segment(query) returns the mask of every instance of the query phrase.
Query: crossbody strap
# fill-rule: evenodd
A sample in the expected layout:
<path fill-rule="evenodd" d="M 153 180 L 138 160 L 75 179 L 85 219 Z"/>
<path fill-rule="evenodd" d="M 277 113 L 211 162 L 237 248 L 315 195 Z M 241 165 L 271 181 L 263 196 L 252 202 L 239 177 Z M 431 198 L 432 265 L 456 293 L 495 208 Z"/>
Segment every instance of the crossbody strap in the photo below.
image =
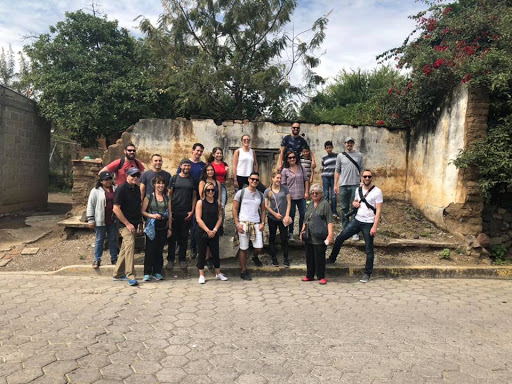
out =
<path fill-rule="evenodd" d="M 368 208 L 371 209 L 376 215 L 376 208 L 371 205 L 366 199 L 366 198 L 375 186 L 372 186 L 363 196 L 362 189 L 362 187 L 359 187 L 358 190 L 360 198 L 360 201 L 365 203 Z"/>
<path fill-rule="evenodd" d="M 352 162 L 352 164 L 356 167 L 359 172 L 361 171 L 358 164 L 357 163 L 347 152 L 342 152 L 343 155 L 347 157 L 348 160 Z"/>

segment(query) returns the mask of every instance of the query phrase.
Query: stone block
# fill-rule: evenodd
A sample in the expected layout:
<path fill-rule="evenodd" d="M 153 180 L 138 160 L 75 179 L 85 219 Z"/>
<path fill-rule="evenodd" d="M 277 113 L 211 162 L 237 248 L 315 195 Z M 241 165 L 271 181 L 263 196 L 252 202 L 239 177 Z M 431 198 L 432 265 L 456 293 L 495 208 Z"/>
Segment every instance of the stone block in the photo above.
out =
<path fill-rule="evenodd" d="M 34 255 L 38 253 L 40 249 L 41 248 L 34 247 L 36 248 L 25 248 L 21 251 L 21 255 Z"/>
<path fill-rule="evenodd" d="M 503 215 L 503 221 L 508 223 L 512 223 L 512 213 L 508 213 L 508 212 L 504 214 Z"/>
<path fill-rule="evenodd" d="M 503 208 L 498 208 L 497 212 L 499 215 L 503 215 L 507 213 L 507 210 Z"/>
<path fill-rule="evenodd" d="M 487 248 L 490 244 L 490 238 L 487 234 L 483 233 L 479 233 L 477 237 L 476 236 L 476 240 L 481 247 Z"/>

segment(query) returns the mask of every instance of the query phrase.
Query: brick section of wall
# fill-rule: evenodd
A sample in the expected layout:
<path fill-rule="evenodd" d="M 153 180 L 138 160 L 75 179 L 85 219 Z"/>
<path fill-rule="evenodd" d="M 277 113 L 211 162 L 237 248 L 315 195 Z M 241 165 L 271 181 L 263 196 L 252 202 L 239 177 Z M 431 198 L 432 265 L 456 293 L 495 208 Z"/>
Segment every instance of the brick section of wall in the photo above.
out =
<path fill-rule="evenodd" d="M 95 186 L 98 179 L 98 173 L 103 167 L 102 159 L 95 159 L 87 160 L 73 160 L 73 186 L 72 190 L 73 212 L 74 214 L 81 213 L 88 200 L 89 193 Z"/>
<path fill-rule="evenodd" d="M 37 115 L 35 102 L 5 87 L 0 85 L 0 213 L 10 213 L 21 210 L 45 208 L 47 204 L 49 161 L 49 149 L 50 132 L 49 125 Z"/>

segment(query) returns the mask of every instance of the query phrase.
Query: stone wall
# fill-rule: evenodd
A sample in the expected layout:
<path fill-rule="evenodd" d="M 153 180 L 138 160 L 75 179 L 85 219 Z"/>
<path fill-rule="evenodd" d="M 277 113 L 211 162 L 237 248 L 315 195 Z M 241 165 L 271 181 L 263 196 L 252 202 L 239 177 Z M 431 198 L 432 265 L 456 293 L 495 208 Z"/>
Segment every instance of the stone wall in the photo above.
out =
<path fill-rule="evenodd" d="M 98 173 L 103 167 L 103 163 L 101 159 L 85 159 L 81 160 L 72 160 L 73 168 L 73 177 L 74 179 L 72 191 L 73 213 L 76 214 L 82 212 L 83 208 L 87 203 L 90 191 L 94 188 L 98 179 Z"/>
<path fill-rule="evenodd" d="M 21 210 L 44 208 L 47 206 L 49 162 L 49 150 L 50 132 L 49 125 L 37 116 L 35 102 L 18 93 L 0 85 L 0 213 L 10 213 Z"/>
<path fill-rule="evenodd" d="M 484 210 L 482 215 L 483 221 L 483 232 L 488 236 L 480 236 L 478 240 L 484 244 L 480 244 L 489 250 L 498 245 L 502 245 L 509 250 L 509 258 L 512 258 L 512 190 L 509 191 L 501 195 L 496 203 L 492 205 L 487 205 Z"/>
<path fill-rule="evenodd" d="M 408 159 L 407 196 L 414 206 L 422 211 L 426 217 L 440 227 L 448 230 L 460 238 L 473 237 L 482 231 L 482 215 L 483 203 L 478 187 L 476 176 L 473 170 L 458 170 L 452 163 L 461 149 L 465 148 L 468 144 L 486 134 L 488 103 L 487 95 L 477 90 L 470 90 L 464 85 L 454 91 L 451 101 L 441 111 L 440 117 L 435 125 L 424 124 L 415 128 L 411 131 L 410 147 Z"/>
<path fill-rule="evenodd" d="M 141 120 L 125 132 L 115 145 L 110 146 L 105 157 L 106 163 L 123 156 L 123 147 L 131 141 L 137 146 L 137 158 L 147 165 L 152 154 L 158 153 L 163 156 L 164 164 L 163 168 L 174 174 L 181 159 L 190 156 L 193 142 L 201 142 L 205 147 L 205 154 L 209 154 L 214 147 L 218 146 L 224 149 L 225 159 L 231 168 L 233 151 L 239 147 L 242 134 L 249 133 L 252 137 L 252 147 L 256 149 L 263 182 L 268 186 L 271 170 L 275 165 L 283 136 L 290 134 L 291 123 L 277 124 L 267 122 L 225 121 L 218 125 L 212 120 L 188 120 L 184 119 L 152 120 Z M 301 133 L 308 142 L 317 160 L 318 166 L 314 181 L 321 182 L 320 171 L 321 157 L 325 154 L 324 141 L 332 140 L 335 151 L 343 151 L 344 137 L 351 136 L 356 140 L 356 148 L 362 152 L 365 159 L 365 166 L 375 171 L 378 177 L 376 181 L 383 190 L 387 198 L 403 199 L 405 195 L 406 175 L 406 161 L 407 139 L 405 131 L 363 126 L 333 125 L 323 124 L 319 125 L 303 123 L 301 127 Z"/>

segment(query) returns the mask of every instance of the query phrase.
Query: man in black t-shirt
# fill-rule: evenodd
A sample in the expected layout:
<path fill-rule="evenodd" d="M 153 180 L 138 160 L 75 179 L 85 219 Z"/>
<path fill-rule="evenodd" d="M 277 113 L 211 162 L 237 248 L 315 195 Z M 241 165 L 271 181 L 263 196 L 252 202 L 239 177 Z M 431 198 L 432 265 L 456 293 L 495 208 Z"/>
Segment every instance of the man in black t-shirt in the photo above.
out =
<path fill-rule="evenodd" d="M 121 236 L 123 239 L 120 251 L 113 275 L 113 280 L 128 280 L 129 285 L 134 286 L 138 285 L 135 275 L 134 261 L 135 239 L 136 232 L 141 220 L 141 198 L 139 186 L 137 184 L 141 175 L 140 169 L 133 167 L 126 171 L 127 179 L 120 187 L 116 189 L 114 199 L 114 206 L 113 211 L 117 218 Z"/>
<path fill-rule="evenodd" d="M 195 211 L 195 207 L 197 199 L 197 184 L 190 174 L 191 162 L 189 159 L 183 159 L 180 163 L 180 173 L 171 178 L 168 189 L 172 215 L 172 223 L 171 227 L 172 233 L 169 243 L 168 253 L 166 269 L 172 270 L 174 266 L 176 244 L 178 244 L 179 250 L 179 254 L 180 268 L 184 269 L 188 268 L 186 257 L 187 244 L 189 229 Z"/>
<path fill-rule="evenodd" d="M 310 148 L 307 142 L 300 134 L 300 124 L 296 122 L 292 124 L 291 131 L 291 135 L 284 136 L 281 143 L 281 147 L 277 165 L 277 170 L 280 171 L 282 170 L 284 158 L 288 152 L 294 152 L 299 160 L 302 150 L 305 148 Z M 313 172 L 316 167 L 316 161 L 314 155 L 312 151 L 310 151 L 311 161 L 311 168 Z"/>

